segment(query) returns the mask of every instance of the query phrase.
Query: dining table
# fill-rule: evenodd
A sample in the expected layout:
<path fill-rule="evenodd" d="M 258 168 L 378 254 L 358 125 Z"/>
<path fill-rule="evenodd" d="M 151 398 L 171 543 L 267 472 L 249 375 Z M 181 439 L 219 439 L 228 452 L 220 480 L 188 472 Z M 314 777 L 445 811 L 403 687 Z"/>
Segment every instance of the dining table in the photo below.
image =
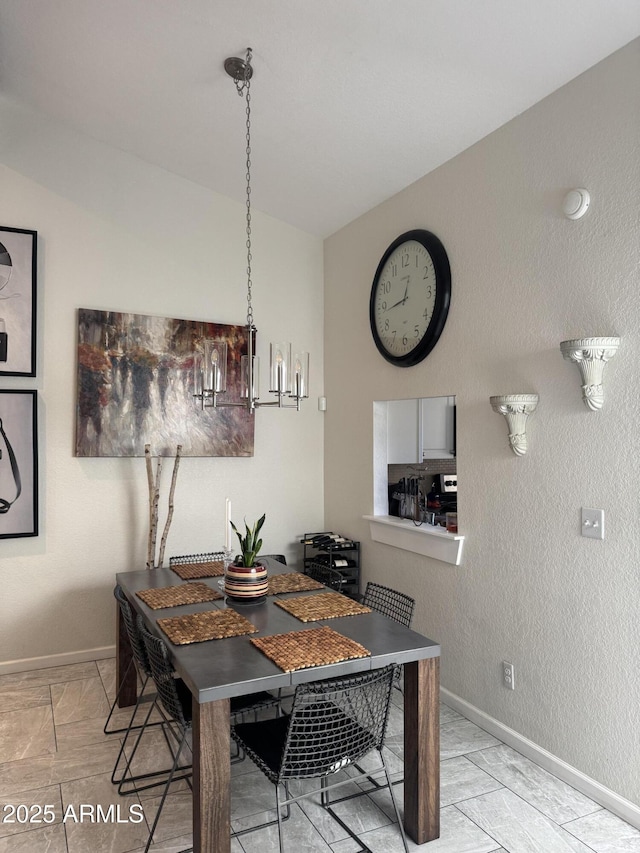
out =
<path fill-rule="evenodd" d="M 149 590 L 161 590 L 191 582 L 180 578 L 172 567 L 116 573 L 116 582 L 150 631 L 165 640 L 175 672 L 184 682 L 192 695 L 193 833 L 193 853 L 231 853 L 230 757 L 230 699 L 261 691 L 277 692 L 280 688 L 294 688 L 297 684 L 361 672 L 395 663 L 404 665 L 404 823 L 407 834 L 418 845 L 439 838 L 440 781 L 439 682 L 440 644 L 374 610 L 304 622 L 281 605 L 292 607 L 291 600 L 328 593 L 326 586 L 300 592 L 287 592 L 265 596 L 257 603 L 240 603 L 223 595 L 214 601 L 166 607 L 148 606 Z M 366 656 L 285 671 L 250 641 L 256 638 L 267 638 L 326 626 L 365 648 Z M 250 622 L 254 633 L 183 644 L 172 642 L 163 629 L 168 617 L 227 609 L 234 610 Z M 136 703 L 137 685 L 135 666 L 128 667 L 133 655 L 119 607 L 117 611 L 116 650 L 116 675 L 120 707 L 132 706 Z M 296 571 L 292 567 L 266 557 L 269 579 Z M 198 580 L 217 592 L 224 592 L 222 580 L 216 576 Z"/>

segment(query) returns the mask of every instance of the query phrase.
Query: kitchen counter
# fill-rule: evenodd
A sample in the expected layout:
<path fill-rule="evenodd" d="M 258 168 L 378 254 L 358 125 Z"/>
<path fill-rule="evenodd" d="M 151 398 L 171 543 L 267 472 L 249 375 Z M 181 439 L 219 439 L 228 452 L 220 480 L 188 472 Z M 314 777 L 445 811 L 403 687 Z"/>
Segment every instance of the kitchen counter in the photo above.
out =
<path fill-rule="evenodd" d="M 373 516 L 369 515 L 364 517 L 369 523 L 371 540 L 427 556 L 455 565 L 460 565 L 464 541 L 464 535 L 450 533 L 444 528 L 424 523 L 418 526 L 411 520 L 387 515 Z"/>

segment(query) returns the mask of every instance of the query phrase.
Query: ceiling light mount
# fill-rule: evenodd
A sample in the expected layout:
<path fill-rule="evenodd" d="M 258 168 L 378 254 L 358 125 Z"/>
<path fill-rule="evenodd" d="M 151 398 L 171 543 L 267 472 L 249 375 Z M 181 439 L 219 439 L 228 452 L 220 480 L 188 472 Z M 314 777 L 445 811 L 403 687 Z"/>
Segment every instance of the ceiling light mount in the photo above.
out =
<path fill-rule="evenodd" d="M 230 57 L 225 60 L 224 64 L 224 68 L 227 74 L 234 79 L 235 83 L 244 82 L 251 79 L 253 75 L 253 69 L 251 65 L 252 50 L 248 47 L 247 52 L 247 60 L 236 57 Z"/>

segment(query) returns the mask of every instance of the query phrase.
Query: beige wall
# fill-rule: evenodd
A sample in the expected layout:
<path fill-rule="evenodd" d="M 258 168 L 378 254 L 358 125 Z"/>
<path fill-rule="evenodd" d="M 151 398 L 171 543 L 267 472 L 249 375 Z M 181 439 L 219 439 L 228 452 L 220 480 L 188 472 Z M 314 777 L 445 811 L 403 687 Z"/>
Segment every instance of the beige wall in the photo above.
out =
<path fill-rule="evenodd" d="M 637 745 L 640 698 L 637 658 L 640 638 L 638 405 L 640 330 L 638 202 L 640 195 L 640 103 L 636 94 L 640 68 L 640 43 L 636 41 L 465 152 L 329 238 L 325 244 L 325 386 L 328 402 L 325 430 L 325 524 L 362 541 L 363 578 L 389 583 L 417 597 L 416 628 L 442 643 L 442 682 L 446 688 L 624 797 L 640 804 Z M 374 400 L 456 394 L 460 532 L 467 536 L 462 565 L 457 567 L 371 542 L 363 515 L 372 512 L 372 413 Z M 372 278 L 381 254 L 397 235 L 416 226 L 434 231 L 448 250 L 454 283 L 449 318 L 438 346 L 422 364 L 408 369 L 395 369 L 380 357 L 369 333 L 368 304 Z M 606 370 L 604 411 L 590 414 L 581 401 L 578 369 L 562 359 L 558 344 L 566 338 L 621 335 L 621 349 Z M 538 392 L 539 408 L 530 422 L 530 454 L 519 459 L 509 451 L 505 420 L 490 409 L 490 394 Z M 561 202 L 567 189 L 585 185 L 592 193 L 592 208 L 584 219 L 572 223 L 561 215 Z M 607 534 L 604 543 L 580 537 L 580 507 L 604 508 Z M 501 660 L 514 662 L 518 689 L 512 692 L 501 687 Z"/>
<path fill-rule="evenodd" d="M 40 536 L 32 539 L 0 540 L 0 645 L 2 662 L 89 650 L 114 644 L 114 607 L 111 592 L 116 572 L 145 566 L 148 511 L 144 459 L 78 459 L 74 457 L 76 308 L 87 307 L 239 323 L 246 316 L 244 207 L 123 154 L 95 145 L 0 99 L 0 211 L 1 225 L 34 229 L 39 232 L 39 281 L 38 375 L 36 379 L 1 378 L 0 387 L 38 388 L 40 423 Z M 318 411 L 317 396 L 322 393 L 322 241 L 255 212 L 253 224 L 254 307 L 261 355 L 267 355 L 269 338 L 289 337 L 312 351 L 311 398 L 302 412 L 266 411 L 256 414 L 255 457 L 248 459 L 182 459 L 167 555 L 212 550 L 224 542 L 225 496 L 231 497 L 235 523 L 267 513 L 264 551 L 299 555 L 298 539 L 307 530 L 323 528 L 322 456 L 324 415 Z M 239 156 L 238 181 L 245 173 Z M 268 379 L 263 361 L 262 389 Z"/>

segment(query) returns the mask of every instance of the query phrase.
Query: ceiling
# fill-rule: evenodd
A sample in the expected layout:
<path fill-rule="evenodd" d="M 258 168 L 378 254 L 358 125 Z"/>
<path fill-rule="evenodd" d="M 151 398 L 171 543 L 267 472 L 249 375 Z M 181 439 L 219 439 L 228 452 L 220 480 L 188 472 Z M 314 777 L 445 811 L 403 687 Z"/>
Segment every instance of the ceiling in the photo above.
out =
<path fill-rule="evenodd" d="M 252 206 L 320 237 L 333 232 L 462 151 L 640 34 L 639 0 L 329 0 L 6 0 L 0 0 L 0 92 L 81 132 L 234 199 L 244 199 L 245 108 L 223 66 L 224 58 L 253 49 L 252 114 Z"/>

